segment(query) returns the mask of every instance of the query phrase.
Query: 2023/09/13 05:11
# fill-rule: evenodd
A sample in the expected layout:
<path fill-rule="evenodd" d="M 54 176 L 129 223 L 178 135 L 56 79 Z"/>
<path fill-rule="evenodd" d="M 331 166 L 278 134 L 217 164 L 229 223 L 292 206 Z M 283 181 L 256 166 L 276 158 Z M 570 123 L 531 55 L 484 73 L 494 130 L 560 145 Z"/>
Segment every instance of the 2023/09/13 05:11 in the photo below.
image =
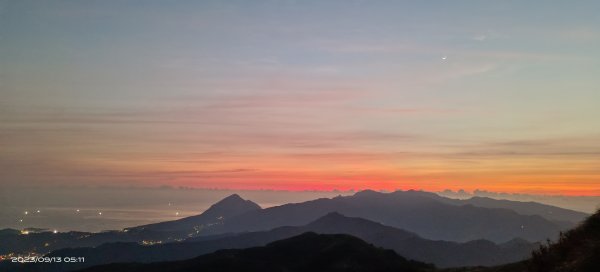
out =
<path fill-rule="evenodd" d="M 37 256 L 20 256 L 18 257 L 11 257 L 11 261 L 14 263 L 70 263 L 81 263 L 85 262 L 85 258 L 83 257 L 61 257 L 55 256 L 51 257 Z"/>

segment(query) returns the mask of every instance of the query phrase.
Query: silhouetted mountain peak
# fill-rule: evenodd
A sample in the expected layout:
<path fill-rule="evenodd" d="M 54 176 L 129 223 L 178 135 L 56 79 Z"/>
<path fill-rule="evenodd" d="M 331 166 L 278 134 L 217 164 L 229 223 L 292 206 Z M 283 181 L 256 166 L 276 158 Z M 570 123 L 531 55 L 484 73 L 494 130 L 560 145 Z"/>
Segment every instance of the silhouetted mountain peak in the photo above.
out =
<path fill-rule="evenodd" d="M 433 199 L 438 199 L 443 198 L 438 195 L 434 193 L 424 191 L 416 190 L 411 190 L 413 189 L 405 191 L 399 190 L 390 193 L 390 195 L 397 196 L 408 196 L 425 197 Z"/>
<path fill-rule="evenodd" d="M 237 194 L 233 194 L 226 197 L 212 205 L 211 206 L 209 209 L 213 208 L 214 207 L 218 207 L 234 205 L 242 205 L 247 202 L 246 201 L 246 200 L 241 197 Z M 252 201 L 247 201 L 250 202 Z"/>
<path fill-rule="evenodd" d="M 245 200 L 237 194 L 233 194 L 229 196 L 214 204 L 202 214 L 205 215 L 220 217 L 228 217 L 238 215 L 249 211 L 256 210 L 260 210 L 261 208 L 259 205 L 249 200 Z"/>
<path fill-rule="evenodd" d="M 338 212 L 331 212 L 316 220 L 314 221 L 325 220 L 342 220 L 346 218 L 348 218 L 342 214 Z"/>
<path fill-rule="evenodd" d="M 363 190 L 355 193 L 354 196 L 357 197 L 368 197 L 379 196 L 383 194 L 384 193 L 377 192 L 373 190 L 367 189 L 368 190 Z"/>
<path fill-rule="evenodd" d="M 473 196 L 468 199 L 475 200 L 485 200 L 483 201 L 491 200 L 495 200 L 489 197 L 481 196 Z"/>
<path fill-rule="evenodd" d="M 348 224 L 360 222 L 366 222 L 376 224 L 378 224 L 365 219 L 352 217 L 348 217 L 338 212 L 331 212 L 313 221 L 306 226 L 328 225 L 336 226 L 337 225 Z"/>
<path fill-rule="evenodd" d="M 229 196 L 212 205 L 211 207 L 201 214 L 193 216 L 187 217 L 172 221 L 169 221 L 129 228 L 129 230 L 134 230 L 138 229 L 143 230 L 168 231 L 193 231 L 198 234 L 200 229 L 207 226 L 214 226 L 220 224 L 222 224 L 223 220 L 252 211 L 261 210 L 261 207 L 257 204 L 249 200 L 245 200 L 235 193 Z"/>
<path fill-rule="evenodd" d="M 365 190 L 354 193 L 354 197 L 373 199 L 377 198 L 378 199 L 412 199 L 410 200 L 419 199 L 425 201 L 438 200 L 442 197 L 434 193 L 427 192 L 423 191 L 411 190 L 404 191 L 400 190 L 388 193 L 371 190 Z"/>
<path fill-rule="evenodd" d="M 322 233 L 345 233 L 357 236 L 358 237 L 366 237 L 372 235 L 394 235 L 394 237 L 404 239 L 417 236 L 416 234 L 406 231 L 386 226 L 380 223 L 357 217 L 349 217 L 337 212 L 331 212 L 306 225 L 305 229 Z"/>
<path fill-rule="evenodd" d="M 332 227 L 336 227 L 344 225 L 348 226 L 349 225 L 354 225 L 360 221 L 369 221 L 359 218 L 353 218 L 347 217 L 340 213 L 336 212 L 331 212 L 309 223 L 307 227 L 311 228 Z"/>

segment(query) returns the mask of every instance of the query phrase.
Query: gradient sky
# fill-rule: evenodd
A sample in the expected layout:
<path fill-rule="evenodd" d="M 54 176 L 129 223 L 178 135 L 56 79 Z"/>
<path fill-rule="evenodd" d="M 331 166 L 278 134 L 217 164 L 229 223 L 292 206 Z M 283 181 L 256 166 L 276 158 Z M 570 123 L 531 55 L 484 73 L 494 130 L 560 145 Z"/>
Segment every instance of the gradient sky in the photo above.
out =
<path fill-rule="evenodd" d="M 0 186 L 158 186 L 162 185 L 210 188 L 303 190 L 310 189 L 456 189 L 600 196 L 600 2 L 592 1 L 298 1 L 0 1 Z"/>

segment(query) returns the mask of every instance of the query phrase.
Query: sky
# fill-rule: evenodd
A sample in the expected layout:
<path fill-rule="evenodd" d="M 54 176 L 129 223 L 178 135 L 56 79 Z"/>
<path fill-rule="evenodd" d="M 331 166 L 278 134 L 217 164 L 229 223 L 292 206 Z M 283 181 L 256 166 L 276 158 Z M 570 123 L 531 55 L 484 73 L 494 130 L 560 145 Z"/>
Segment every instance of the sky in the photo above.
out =
<path fill-rule="evenodd" d="M 0 1 L 0 187 L 121 186 L 127 187 L 180 186 L 197 188 L 299 190 L 421 189 L 430 191 L 476 189 L 514 193 L 581 195 L 600 195 L 600 32 L 599 1 L 590 1 L 328 1 Z"/>

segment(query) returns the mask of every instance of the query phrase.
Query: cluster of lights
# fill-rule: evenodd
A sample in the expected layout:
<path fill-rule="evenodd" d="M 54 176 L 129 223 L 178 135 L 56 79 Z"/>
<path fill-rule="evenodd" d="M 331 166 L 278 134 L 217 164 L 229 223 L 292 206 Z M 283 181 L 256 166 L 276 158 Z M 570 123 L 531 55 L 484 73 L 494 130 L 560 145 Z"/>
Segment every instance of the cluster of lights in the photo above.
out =
<path fill-rule="evenodd" d="M 36 231 L 33 232 L 27 229 L 23 229 L 25 230 L 21 230 L 20 233 L 23 235 L 27 235 L 31 233 L 35 233 Z M 58 232 L 59 231 L 55 229 L 51 232 L 54 234 L 57 234 Z"/>
<path fill-rule="evenodd" d="M 29 211 L 25 210 L 27 211 L 24 211 L 24 214 L 27 215 L 29 214 Z M 36 210 L 36 213 L 41 213 L 41 210 Z"/>
<path fill-rule="evenodd" d="M 152 240 L 144 240 L 140 243 L 143 245 L 147 245 L 162 244 L 163 242 L 159 240 L 158 241 Z"/>

